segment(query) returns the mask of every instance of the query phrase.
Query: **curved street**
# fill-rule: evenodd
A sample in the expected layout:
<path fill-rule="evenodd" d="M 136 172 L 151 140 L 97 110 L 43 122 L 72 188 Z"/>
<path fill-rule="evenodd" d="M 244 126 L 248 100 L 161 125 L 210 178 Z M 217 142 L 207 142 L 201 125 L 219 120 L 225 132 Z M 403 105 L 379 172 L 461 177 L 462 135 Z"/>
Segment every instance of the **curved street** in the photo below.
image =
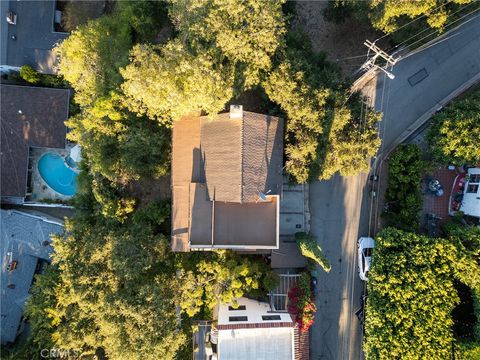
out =
<path fill-rule="evenodd" d="M 328 274 L 318 269 L 317 319 L 311 330 L 311 360 L 319 360 L 362 359 L 361 349 L 362 333 L 360 324 L 354 313 L 359 308 L 363 285 L 357 274 L 356 242 L 359 237 L 369 233 L 369 219 L 372 205 L 369 196 L 368 174 L 361 174 L 353 177 L 344 177 L 336 176 L 328 181 L 321 181 L 310 184 L 310 194 L 311 230 L 332 265 L 332 270 Z M 395 76 L 395 80 L 390 80 L 381 71 L 361 89 L 370 99 L 375 108 L 384 114 L 380 129 L 382 143 L 380 159 L 413 132 L 435 112 L 464 90 L 480 80 L 480 15 L 477 14 L 467 22 L 440 37 L 433 43 L 421 48 L 399 60 L 392 71 Z"/>

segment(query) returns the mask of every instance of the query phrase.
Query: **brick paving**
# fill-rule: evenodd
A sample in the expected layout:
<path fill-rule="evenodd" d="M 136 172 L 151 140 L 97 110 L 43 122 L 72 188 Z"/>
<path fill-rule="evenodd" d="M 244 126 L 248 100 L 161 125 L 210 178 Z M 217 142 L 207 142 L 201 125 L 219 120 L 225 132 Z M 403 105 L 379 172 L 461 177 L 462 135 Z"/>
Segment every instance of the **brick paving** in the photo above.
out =
<path fill-rule="evenodd" d="M 432 213 L 441 218 L 440 223 L 445 223 L 449 217 L 449 201 L 455 179 L 459 173 L 455 170 L 450 170 L 447 168 L 441 168 L 436 170 L 430 175 L 426 176 L 423 180 L 422 184 L 423 200 L 423 205 L 422 214 Z M 443 187 L 445 193 L 441 196 L 436 196 L 428 191 L 428 181 L 433 178 L 437 179 Z"/>

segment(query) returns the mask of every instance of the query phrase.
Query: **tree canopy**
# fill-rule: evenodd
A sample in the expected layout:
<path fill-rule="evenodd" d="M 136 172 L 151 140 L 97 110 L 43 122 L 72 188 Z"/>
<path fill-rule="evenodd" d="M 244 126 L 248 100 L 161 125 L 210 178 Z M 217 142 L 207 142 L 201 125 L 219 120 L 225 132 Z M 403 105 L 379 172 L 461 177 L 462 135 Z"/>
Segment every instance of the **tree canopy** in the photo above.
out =
<path fill-rule="evenodd" d="M 186 312 L 189 316 L 193 316 L 202 311 L 212 312 L 214 308 L 219 302 L 224 303 L 232 303 L 234 307 L 237 299 L 247 293 L 251 295 L 256 293 L 261 294 L 263 290 L 271 290 L 276 283 L 274 275 L 269 268 L 263 261 L 253 258 L 239 256 L 231 251 L 216 251 L 208 256 L 203 256 L 203 259 L 195 263 L 193 267 L 184 266 L 181 272 L 179 280 L 182 284 L 179 302 L 182 311 Z"/>
<path fill-rule="evenodd" d="M 319 265 L 328 273 L 331 269 L 331 265 L 313 236 L 313 235 L 302 232 L 295 233 L 296 242 L 300 250 L 302 255 L 312 260 Z"/>
<path fill-rule="evenodd" d="M 239 70 L 238 74 L 242 79 L 241 81 L 247 89 L 259 83 L 262 72 L 270 69 L 272 64 L 271 59 L 282 42 L 285 31 L 285 22 L 282 12 L 282 4 L 285 0 L 278 1 L 258 0 L 248 0 L 239 2 L 218 0 L 170 0 L 169 14 L 172 20 L 180 34 L 180 38 L 185 39 L 194 47 L 201 46 L 218 50 L 219 61 L 225 56 L 231 64 Z"/>
<path fill-rule="evenodd" d="M 128 23 L 116 19 L 112 16 L 104 16 L 98 19 L 90 21 L 86 24 L 81 26 L 54 49 L 59 57 L 59 73 L 71 84 L 75 91 L 75 101 L 81 106 L 89 105 L 99 97 L 107 94 L 116 88 L 121 81 L 118 69 L 128 63 L 128 52 L 132 44 Z"/>
<path fill-rule="evenodd" d="M 480 133 L 480 90 L 477 90 L 465 98 L 454 102 L 445 108 L 439 113 L 432 117 L 431 124 L 428 134 L 428 138 L 430 149 L 435 160 L 443 164 L 451 164 L 461 166 L 465 164 L 476 165 L 480 160 L 480 149 L 479 145 Z"/>
<path fill-rule="evenodd" d="M 138 116 L 127 110 L 123 104 L 123 99 L 120 94 L 112 92 L 107 96 L 97 99 L 91 106 L 83 108 L 82 112 L 69 119 L 67 124 L 71 130 L 67 135 L 69 140 L 76 142 L 82 146 L 82 151 L 86 156 L 91 172 L 100 174 L 113 182 L 124 184 L 131 180 L 136 180 L 143 176 L 161 177 L 167 174 L 169 170 L 170 152 L 170 129 L 142 116 Z"/>
<path fill-rule="evenodd" d="M 298 182 L 304 182 L 330 178 L 337 172 L 345 176 L 353 175 L 369 169 L 370 157 L 374 155 L 380 146 L 377 127 L 382 116 L 365 104 L 363 99 L 357 93 L 348 99 L 347 91 L 337 67 L 326 60 L 325 54 L 317 54 L 313 52 L 309 39 L 302 33 L 293 33 L 288 36 L 286 49 L 278 55 L 277 64 L 262 84 L 269 98 L 280 106 L 286 115 L 286 143 L 285 152 L 287 156 L 286 171 Z"/>
<path fill-rule="evenodd" d="M 453 283 L 453 276 L 455 265 L 458 260 L 456 247 L 446 239 L 436 239 L 391 228 L 387 228 L 377 236 L 368 283 L 368 297 L 366 309 L 365 336 L 364 349 L 367 359 L 445 359 L 451 357 L 453 339 L 451 311 L 459 301 Z"/>
<path fill-rule="evenodd" d="M 412 1 L 392 0 L 370 0 L 370 15 L 372 23 L 374 27 L 381 30 L 386 33 L 391 33 L 400 27 L 403 23 L 403 19 L 413 19 L 421 16 L 425 16 L 428 26 L 435 29 L 442 29 L 447 22 L 450 9 L 447 4 L 451 2 L 454 4 L 467 4 L 473 0 L 452 0 L 454 1 L 440 0 Z"/>
<path fill-rule="evenodd" d="M 27 313 L 34 327 L 33 335 L 35 339 L 50 331 L 53 344 L 59 348 L 76 350 L 83 354 L 94 354 L 100 347 L 109 358 L 120 359 L 174 359 L 177 351 L 185 343 L 185 336 L 179 328 L 175 307 L 175 297 L 177 286 L 172 257 L 165 236 L 160 232 L 169 212 L 167 204 L 153 203 L 147 208 L 138 211 L 122 225 L 99 215 L 80 213 L 71 221 L 67 221 L 65 236 L 55 237 L 53 244 L 55 249 L 52 268 L 46 274 L 41 275 L 27 306 Z M 56 283 L 44 284 L 50 276 L 56 276 Z"/>
<path fill-rule="evenodd" d="M 178 40 L 174 40 L 161 47 L 146 45 L 135 46 L 132 51 L 130 64 L 120 71 L 125 80 L 121 87 L 126 97 L 126 102 L 131 110 L 140 114 L 145 114 L 152 118 L 158 119 L 161 123 L 166 124 L 178 119 L 184 115 L 202 110 L 207 113 L 215 115 L 223 109 L 226 103 L 232 96 L 233 75 L 232 68 L 215 62 L 208 52 L 195 54 L 190 51 Z"/>

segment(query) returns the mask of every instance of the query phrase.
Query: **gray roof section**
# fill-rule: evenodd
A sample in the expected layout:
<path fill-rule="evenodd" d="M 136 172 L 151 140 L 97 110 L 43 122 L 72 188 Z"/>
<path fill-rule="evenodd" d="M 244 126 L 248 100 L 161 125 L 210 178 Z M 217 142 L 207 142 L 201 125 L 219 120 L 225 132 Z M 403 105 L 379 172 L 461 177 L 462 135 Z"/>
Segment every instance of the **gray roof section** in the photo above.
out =
<path fill-rule="evenodd" d="M 283 119 L 275 117 L 244 111 L 242 119 L 229 119 L 229 113 L 220 114 L 213 121 L 203 116 L 201 127 L 200 147 L 204 164 L 209 195 L 211 200 L 241 203 L 257 201 L 259 191 L 266 193 L 279 194 L 282 182 L 283 150 Z"/>
<path fill-rule="evenodd" d="M 41 72 L 48 73 L 56 73 L 57 60 L 52 50 L 56 44 L 66 38 L 69 34 L 63 33 L 53 32 L 55 5 L 55 1 L 51 0 L 33 1 L 10 1 L 2 0 L 2 12 L 1 65 L 18 66 L 29 65 Z M 5 21 L 6 11 L 14 11 L 17 15 L 17 25 L 12 25 L 8 24 L 5 28 Z M 13 34 L 17 39 L 12 39 Z"/>
<path fill-rule="evenodd" d="M 1 240 L 1 256 L 2 260 L 1 279 L 1 343 L 13 342 L 16 337 L 18 328 L 20 324 L 26 299 L 35 274 L 38 260 L 42 259 L 48 261 L 53 250 L 50 245 L 43 245 L 44 241 L 50 240 L 50 235 L 63 232 L 62 224 L 47 221 L 43 218 L 12 210 L 0 210 Z M 8 271 L 7 266 L 12 259 L 18 262 L 16 270 Z M 15 284 L 14 290 L 9 288 L 8 284 Z"/>

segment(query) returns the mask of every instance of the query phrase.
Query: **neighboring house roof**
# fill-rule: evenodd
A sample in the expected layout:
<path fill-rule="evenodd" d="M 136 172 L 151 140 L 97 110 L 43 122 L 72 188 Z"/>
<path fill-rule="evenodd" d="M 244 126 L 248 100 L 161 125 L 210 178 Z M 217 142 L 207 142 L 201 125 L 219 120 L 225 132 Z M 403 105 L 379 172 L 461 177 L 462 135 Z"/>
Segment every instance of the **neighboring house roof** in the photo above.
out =
<path fill-rule="evenodd" d="M 1 46 L 1 65 L 6 65 L 15 67 L 19 67 L 23 65 L 29 65 L 40 72 L 49 73 L 56 73 L 57 62 L 57 58 L 52 50 L 57 43 L 65 39 L 68 35 L 68 33 L 53 32 L 54 25 L 55 5 L 55 0 L 29 1 L 8 1 L 1 0 L 2 17 Z M 7 24 L 5 17 L 8 10 L 17 13 L 17 24 L 13 25 Z"/>
<path fill-rule="evenodd" d="M 244 111 L 240 118 L 231 118 L 229 113 L 219 115 L 214 119 L 195 116 L 186 117 L 176 122 L 173 129 L 172 174 L 173 202 L 172 231 L 172 248 L 177 251 L 186 251 L 189 247 L 260 248 L 278 248 L 279 198 L 282 182 L 283 148 L 283 121 L 279 118 Z M 259 191 L 268 194 L 268 201 L 259 201 Z"/>
<path fill-rule="evenodd" d="M 45 245 L 43 241 L 49 241 L 51 234 L 61 233 L 63 229 L 62 225 L 39 217 L 12 210 L 0 210 L 1 248 L 2 267 L 1 274 L 1 343 L 13 342 L 15 340 L 22 316 L 25 302 L 37 267 L 37 263 L 40 259 L 48 261 L 53 250 L 50 245 Z M 17 268 L 11 272 L 6 269 L 11 260 L 17 261 Z M 11 284 L 15 285 L 14 289 L 7 287 Z"/>
<path fill-rule="evenodd" d="M 218 332 L 217 345 L 218 360 L 226 359 L 231 360 L 245 360 L 249 359 L 264 360 L 276 359 L 281 360 L 293 360 L 295 357 L 295 325 L 289 313 L 272 313 L 270 307 L 267 303 L 257 301 L 245 298 L 239 298 L 237 301 L 240 307 L 236 309 L 231 308 L 227 305 L 221 304 L 218 309 L 217 322 L 216 328 Z"/>
<path fill-rule="evenodd" d="M 460 209 L 464 214 L 475 217 L 480 218 L 480 168 L 470 168 L 468 171 L 469 181 L 465 184 L 465 188 L 461 205 Z"/>
<path fill-rule="evenodd" d="M 0 85 L 0 97 L 1 149 L 0 158 L 1 166 L 0 193 L 1 197 L 25 197 L 26 191 L 29 147 L 65 148 L 66 127 L 64 123 L 68 119 L 69 91 L 65 89 L 58 89 L 22 86 Z"/>

